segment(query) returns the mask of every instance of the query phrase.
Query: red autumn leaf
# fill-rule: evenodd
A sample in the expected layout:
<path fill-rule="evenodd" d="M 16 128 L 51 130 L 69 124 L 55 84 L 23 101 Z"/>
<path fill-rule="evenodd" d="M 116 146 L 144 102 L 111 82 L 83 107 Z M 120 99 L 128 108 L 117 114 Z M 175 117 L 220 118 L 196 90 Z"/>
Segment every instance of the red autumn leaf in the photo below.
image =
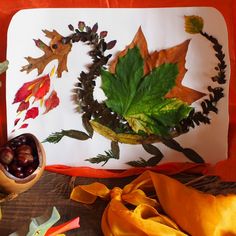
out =
<path fill-rule="evenodd" d="M 35 96 L 35 100 L 39 100 L 45 96 L 48 92 L 50 87 L 50 77 L 48 76 L 45 80 L 41 81 L 43 82 L 41 83 L 39 88 L 34 95 Z"/>
<path fill-rule="evenodd" d="M 14 122 L 14 126 L 16 126 L 18 123 L 20 119 L 21 118 L 17 118 Z"/>
<path fill-rule="evenodd" d="M 24 101 L 26 102 L 28 101 L 30 97 L 35 97 L 35 100 L 38 100 L 45 96 L 48 92 L 50 88 L 50 78 L 49 74 L 48 74 L 34 80 L 23 84 L 23 85 L 17 92 L 14 99 L 13 104 L 16 103 Z"/>
<path fill-rule="evenodd" d="M 26 114 L 24 120 L 32 118 L 33 119 L 35 119 L 38 115 L 39 114 L 38 107 L 34 107 L 30 109 L 26 112 Z"/>
<path fill-rule="evenodd" d="M 59 105 L 60 101 L 55 90 L 54 89 L 48 98 L 45 102 L 45 105 L 46 109 L 44 113 L 45 114 L 49 112 L 49 111 L 53 109 Z"/>
<path fill-rule="evenodd" d="M 17 112 L 20 112 L 28 109 L 29 107 L 29 102 L 27 101 L 28 102 L 22 101 L 19 106 L 17 110 Z"/>
<path fill-rule="evenodd" d="M 15 95 L 15 97 L 13 103 L 13 104 L 16 103 L 26 100 L 26 99 L 31 93 L 30 89 L 29 91 L 28 88 L 31 84 L 31 82 L 26 82 L 28 83 L 24 83 L 22 87 L 19 89 Z"/>
<path fill-rule="evenodd" d="M 19 129 L 27 128 L 28 126 L 28 124 L 23 124 Z"/>

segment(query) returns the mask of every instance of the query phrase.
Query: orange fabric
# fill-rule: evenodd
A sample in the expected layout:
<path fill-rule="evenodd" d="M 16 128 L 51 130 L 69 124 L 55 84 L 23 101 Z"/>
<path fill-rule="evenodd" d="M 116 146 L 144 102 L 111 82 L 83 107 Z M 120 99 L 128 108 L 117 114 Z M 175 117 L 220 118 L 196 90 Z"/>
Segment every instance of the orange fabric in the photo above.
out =
<path fill-rule="evenodd" d="M 16 0 L 12 1 L 4 0 L 0 0 L 0 61 L 6 60 L 6 50 L 7 32 L 8 26 L 13 15 L 20 9 L 35 8 L 73 8 L 93 7 L 116 8 L 122 7 L 133 8 L 162 7 L 180 7 L 203 6 L 207 6 L 214 7 L 222 13 L 225 19 L 228 28 L 231 69 L 230 91 L 229 106 L 230 118 L 229 141 L 229 156 L 227 161 L 221 161 L 214 167 L 210 169 L 206 167 L 205 172 L 212 174 L 221 176 L 225 180 L 232 180 L 236 181 L 236 173 L 233 169 L 233 166 L 236 166 L 236 90 L 236 31 L 235 27 L 236 23 L 236 2 L 233 0 L 225 0 L 223 3 L 222 0 L 183 0 L 179 1 L 175 0 L 158 1 L 154 0 L 145 1 L 141 0 L 98 0 L 39 0 Z M 119 177 L 141 173 L 140 169 L 129 170 L 121 174 L 123 172 L 111 172 L 103 170 L 98 170 L 86 168 L 66 168 L 66 172 L 64 167 L 55 165 L 47 168 L 49 170 L 59 172 L 63 172 L 67 174 L 73 175 L 101 177 Z M 5 82 L 5 75 L 1 75 L 0 79 L 3 85 L 0 89 L 0 143 L 1 145 L 5 143 L 7 139 L 6 99 Z M 156 167 L 169 172 L 168 168 L 173 166 L 163 165 L 165 166 Z M 182 164 L 178 165 L 180 171 L 183 169 Z M 90 170 L 92 174 L 89 175 Z"/>
<path fill-rule="evenodd" d="M 152 236 L 185 236 L 189 235 L 196 236 L 236 236 L 235 220 L 236 214 L 236 195 L 229 195 L 225 196 L 221 195 L 215 196 L 200 192 L 164 175 L 147 171 L 123 188 L 115 187 L 111 190 L 107 189 L 106 186 L 100 183 L 95 183 L 88 185 L 78 185 L 72 191 L 70 198 L 81 203 L 92 204 L 99 197 L 105 198 L 110 200 L 103 214 L 101 225 L 104 236 L 115 236 L 136 235 L 143 236 L 147 235 Z M 150 191 L 156 193 L 151 196 L 145 195 Z"/>
<path fill-rule="evenodd" d="M 136 175 L 143 173 L 145 170 L 149 170 L 172 175 L 175 174 L 182 172 L 189 173 L 202 174 L 206 174 L 207 172 L 206 171 L 210 168 L 210 164 L 205 164 L 183 163 L 166 163 L 168 164 L 164 164 L 153 167 L 139 168 L 132 168 L 125 170 L 121 171 L 117 170 L 112 170 L 96 169 L 88 167 L 73 167 L 62 165 L 57 165 L 47 166 L 46 165 L 45 170 L 55 172 L 66 175 L 77 176 L 89 177 L 98 178 L 120 178 L 129 176 Z"/>

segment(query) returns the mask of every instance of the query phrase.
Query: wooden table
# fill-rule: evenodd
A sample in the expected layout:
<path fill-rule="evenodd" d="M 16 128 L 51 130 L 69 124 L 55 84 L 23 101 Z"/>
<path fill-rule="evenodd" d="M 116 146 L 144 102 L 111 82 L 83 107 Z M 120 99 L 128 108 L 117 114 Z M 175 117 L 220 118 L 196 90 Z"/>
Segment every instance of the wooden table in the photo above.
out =
<path fill-rule="evenodd" d="M 36 217 L 45 213 L 45 211 L 52 211 L 53 206 L 56 206 L 61 216 L 61 218 L 58 224 L 63 223 L 80 215 L 80 228 L 74 230 L 68 231 L 67 236 L 78 235 L 83 236 L 98 236 L 102 235 L 100 224 L 103 211 L 106 206 L 107 202 L 99 199 L 92 205 L 87 205 L 78 203 L 69 199 L 69 197 L 71 190 L 71 177 L 45 171 L 39 182 L 34 185 L 31 189 L 21 194 L 15 199 L 1 204 L 3 218 L 0 222 L 0 236 L 7 236 L 11 233 L 19 229 L 23 224 L 27 224 L 31 221 L 31 217 Z M 106 179 L 84 178 L 77 177 L 76 180 L 76 184 L 88 184 L 97 181 L 104 183 L 111 188 L 114 186 L 123 186 L 131 181 L 134 177 L 118 179 Z"/>
<path fill-rule="evenodd" d="M 71 177 L 45 171 L 39 182 L 34 185 L 31 189 L 26 192 L 21 194 L 16 199 L 1 204 L 3 218 L 0 222 L 0 236 L 7 236 L 11 233 L 16 231 L 25 224 L 29 224 L 32 217 L 36 217 L 42 215 L 47 211 L 51 213 L 53 206 L 56 206 L 61 216 L 60 221 L 56 224 L 60 224 L 79 216 L 80 216 L 80 228 L 78 229 L 72 230 L 65 234 L 68 236 L 103 236 L 100 225 L 102 214 L 107 204 L 107 202 L 98 198 L 95 203 L 91 205 L 87 205 L 78 203 L 69 199 L 72 188 L 71 182 L 73 182 Z M 232 193 L 236 194 L 236 182 L 232 183 L 226 183 L 219 180 L 219 178 L 212 176 L 204 176 L 182 173 L 174 176 L 173 177 L 195 188 L 204 192 L 214 194 L 214 195 Z M 135 178 L 134 176 L 120 179 L 102 179 L 77 177 L 75 181 L 75 185 L 80 184 L 89 184 L 95 182 L 95 181 L 103 183 L 110 189 L 115 186 L 124 188 L 123 187 Z"/>

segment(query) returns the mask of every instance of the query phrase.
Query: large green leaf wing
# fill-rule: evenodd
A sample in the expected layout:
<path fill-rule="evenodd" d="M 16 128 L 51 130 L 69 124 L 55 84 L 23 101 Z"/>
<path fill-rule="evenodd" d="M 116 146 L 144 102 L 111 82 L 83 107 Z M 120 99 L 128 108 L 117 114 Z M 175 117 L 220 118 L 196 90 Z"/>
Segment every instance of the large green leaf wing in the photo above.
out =
<path fill-rule="evenodd" d="M 128 50 L 127 54 L 118 61 L 116 68 L 116 73 L 112 75 L 109 71 L 102 70 L 101 74 L 102 78 L 102 88 L 106 96 L 107 96 L 106 105 L 114 111 L 125 118 L 128 122 L 132 129 L 136 132 L 142 131 L 148 134 L 167 135 L 170 128 L 178 124 L 183 118 L 187 117 L 192 108 L 182 101 L 176 98 L 168 99 L 164 97 L 175 85 L 175 81 L 178 74 L 178 68 L 176 64 L 163 64 L 152 71 L 143 78 L 143 67 L 144 63 L 138 48 L 136 47 Z"/>

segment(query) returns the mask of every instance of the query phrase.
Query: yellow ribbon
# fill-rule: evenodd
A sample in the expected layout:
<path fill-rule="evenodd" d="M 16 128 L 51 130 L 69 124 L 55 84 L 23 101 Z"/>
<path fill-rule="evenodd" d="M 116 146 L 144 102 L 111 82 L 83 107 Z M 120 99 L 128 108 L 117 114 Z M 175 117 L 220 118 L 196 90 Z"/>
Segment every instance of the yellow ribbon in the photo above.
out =
<path fill-rule="evenodd" d="M 171 178 L 154 172 L 146 171 L 133 181 L 122 189 L 117 187 L 110 190 L 104 185 L 100 183 L 95 183 L 88 185 L 80 185 L 74 188 L 71 194 L 71 199 L 82 203 L 91 204 L 99 197 L 110 201 L 103 214 L 101 226 L 105 236 L 182 236 L 186 235 L 199 236 L 236 236 L 236 195 L 229 195 L 225 196 L 221 195 L 215 196 L 203 193 L 186 186 Z M 153 197 L 147 196 L 147 193 L 154 193 Z"/>

